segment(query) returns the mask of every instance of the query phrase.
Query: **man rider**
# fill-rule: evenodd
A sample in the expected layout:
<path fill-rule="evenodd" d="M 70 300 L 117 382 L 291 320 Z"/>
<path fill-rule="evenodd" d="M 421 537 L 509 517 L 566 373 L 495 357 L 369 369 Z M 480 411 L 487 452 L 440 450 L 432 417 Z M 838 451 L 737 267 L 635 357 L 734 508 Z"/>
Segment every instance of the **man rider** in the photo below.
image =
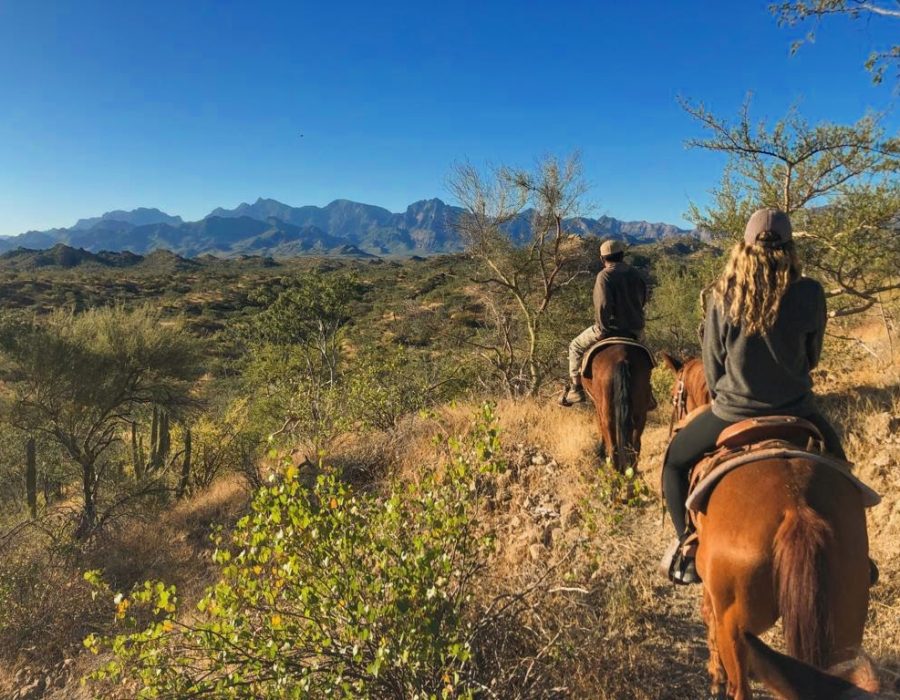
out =
<path fill-rule="evenodd" d="M 580 369 L 583 355 L 598 341 L 611 337 L 625 337 L 637 340 L 642 336 L 645 323 L 644 310 L 648 296 L 646 284 L 638 271 L 623 261 L 625 248 L 622 242 L 617 240 L 606 240 L 600 247 L 600 256 L 604 265 L 596 277 L 593 294 L 596 322 L 573 339 L 569 346 L 568 356 L 570 381 L 559 401 L 560 405 L 567 406 L 585 401 L 586 397 L 582 386 Z"/>

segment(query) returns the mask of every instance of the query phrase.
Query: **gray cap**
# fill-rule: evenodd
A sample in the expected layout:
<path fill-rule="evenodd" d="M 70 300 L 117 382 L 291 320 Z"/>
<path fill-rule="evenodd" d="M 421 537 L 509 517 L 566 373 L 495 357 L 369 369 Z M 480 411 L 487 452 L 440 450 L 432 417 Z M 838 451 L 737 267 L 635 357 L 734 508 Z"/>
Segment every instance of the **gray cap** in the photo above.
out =
<path fill-rule="evenodd" d="M 619 253 L 624 252 L 625 248 L 624 244 L 618 240 L 607 240 L 602 243 L 600 247 L 600 253 L 601 257 L 605 257 Z"/>
<path fill-rule="evenodd" d="M 748 245 L 760 244 L 769 247 L 778 247 L 792 241 L 792 228 L 790 220 L 786 213 L 774 208 L 764 208 L 756 211 L 752 214 L 746 226 L 744 234 L 744 242 Z"/>

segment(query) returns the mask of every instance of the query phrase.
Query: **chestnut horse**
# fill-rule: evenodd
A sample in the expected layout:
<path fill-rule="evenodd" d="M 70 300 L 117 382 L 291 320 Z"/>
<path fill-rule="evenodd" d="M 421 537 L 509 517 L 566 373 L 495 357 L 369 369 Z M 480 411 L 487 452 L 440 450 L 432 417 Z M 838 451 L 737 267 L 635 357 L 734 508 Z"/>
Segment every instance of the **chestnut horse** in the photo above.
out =
<path fill-rule="evenodd" d="M 594 403 L 605 457 L 611 460 L 617 471 L 624 474 L 628 468 L 636 465 L 641 446 L 641 440 L 652 399 L 651 380 L 652 360 L 646 351 L 639 347 L 626 344 L 610 344 L 595 352 L 590 363 L 590 376 L 582 376 L 582 385 Z"/>
<path fill-rule="evenodd" d="M 702 614 L 708 628 L 709 666 L 715 698 L 732 697 L 741 700 L 752 697 L 749 679 L 751 670 L 766 681 L 765 654 L 748 643 L 748 636 L 766 632 L 781 616 L 788 656 L 814 667 L 828 669 L 868 692 L 878 690 L 874 671 L 860 649 L 868 608 L 870 577 L 865 511 L 860 491 L 844 475 L 815 461 L 799 458 L 774 458 L 747 464 L 724 475 L 709 498 L 705 511 L 697 515 L 699 542 L 696 563 L 703 585 Z M 678 361 L 663 356 L 664 363 L 676 370 L 677 382 L 672 396 L 676 411 L 683 402 L 686 410 L 708 391 L 700 360 Z M 816 698 L 850 698 L 836 690 Z"/>

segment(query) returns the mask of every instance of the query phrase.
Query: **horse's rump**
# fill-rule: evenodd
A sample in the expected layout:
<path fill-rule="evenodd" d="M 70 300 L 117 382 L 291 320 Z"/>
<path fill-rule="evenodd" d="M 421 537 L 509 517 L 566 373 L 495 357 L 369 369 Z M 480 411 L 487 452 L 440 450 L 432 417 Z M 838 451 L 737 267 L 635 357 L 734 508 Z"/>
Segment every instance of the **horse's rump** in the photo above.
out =
<path fill-rule="evenodd" d="M 645 347 L 635 341 L 619 342 L 623 339 L 608 339 L 591 350 L 590 372 L 582 374 L 584 387 L 594 403 L 601 436 L 607 457 L 611 459 L 618 470 L 623 472 L 636 461 L 636 457 L 640 450 L 640 440 L 652 398 L 650 379 L 653 361 Z"/>
<path fill-rule="evenodd" d="M 584 354 L 582 358 L 581 370 L 581 374 L 584 378 L 591 379 L 593 376 L 593 362 L 596 355 L 607 348 L 619 346 L 624 346 L 637 349 L 643 352 L 649 364 L 651 369 L 655 366 L 656 362 L 649 348 L 639 341 L 626 337 L 614 337 L 603 338 L 592 345 Z"/>

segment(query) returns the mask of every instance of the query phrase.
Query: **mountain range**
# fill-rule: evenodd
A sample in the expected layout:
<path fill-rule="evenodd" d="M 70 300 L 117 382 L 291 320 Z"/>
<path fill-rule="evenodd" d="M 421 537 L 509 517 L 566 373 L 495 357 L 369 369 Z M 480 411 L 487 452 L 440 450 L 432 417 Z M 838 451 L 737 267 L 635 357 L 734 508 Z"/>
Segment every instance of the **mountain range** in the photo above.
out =
<path fill-rule="evenodd" d="M 79 220 L 71 227 L 29 232 L 0 239 L 0 253 L 17 249 L 46 250 L 60 244 L 93 252 L 122 250 L 142 255 L 163 248 L 186 258 L 209 254 L 225 257 L 248 255 L 287 257 L 310 254 L 327 255 L 425 255 L 460 251 L 464 246 L 452 223 L 463 211 L 438 199 L 422 200 L 409 205 L 404 213 L 393 213 L 381 207 L 339 199 L 323 207 L 311 206 L 294 207 L 271 199 L 261 198 L 252 204 L 244 203 L 233 209 L 218 208 L 199 221 L 188 222 L 157 209 L 141 208 L 130 211 L 111 211 L 101 216 Z M 604 216 L 597 219 L 580 217 L 565 221 L 568 229 L 577 234 L 617 238 L 632 242 L 649 242 L 690 232 L 668 224 L 623 221 Z M 508 225 L 514 239 L 526 236 L 530 229 L 531 213 L 526 211 Z"/>

